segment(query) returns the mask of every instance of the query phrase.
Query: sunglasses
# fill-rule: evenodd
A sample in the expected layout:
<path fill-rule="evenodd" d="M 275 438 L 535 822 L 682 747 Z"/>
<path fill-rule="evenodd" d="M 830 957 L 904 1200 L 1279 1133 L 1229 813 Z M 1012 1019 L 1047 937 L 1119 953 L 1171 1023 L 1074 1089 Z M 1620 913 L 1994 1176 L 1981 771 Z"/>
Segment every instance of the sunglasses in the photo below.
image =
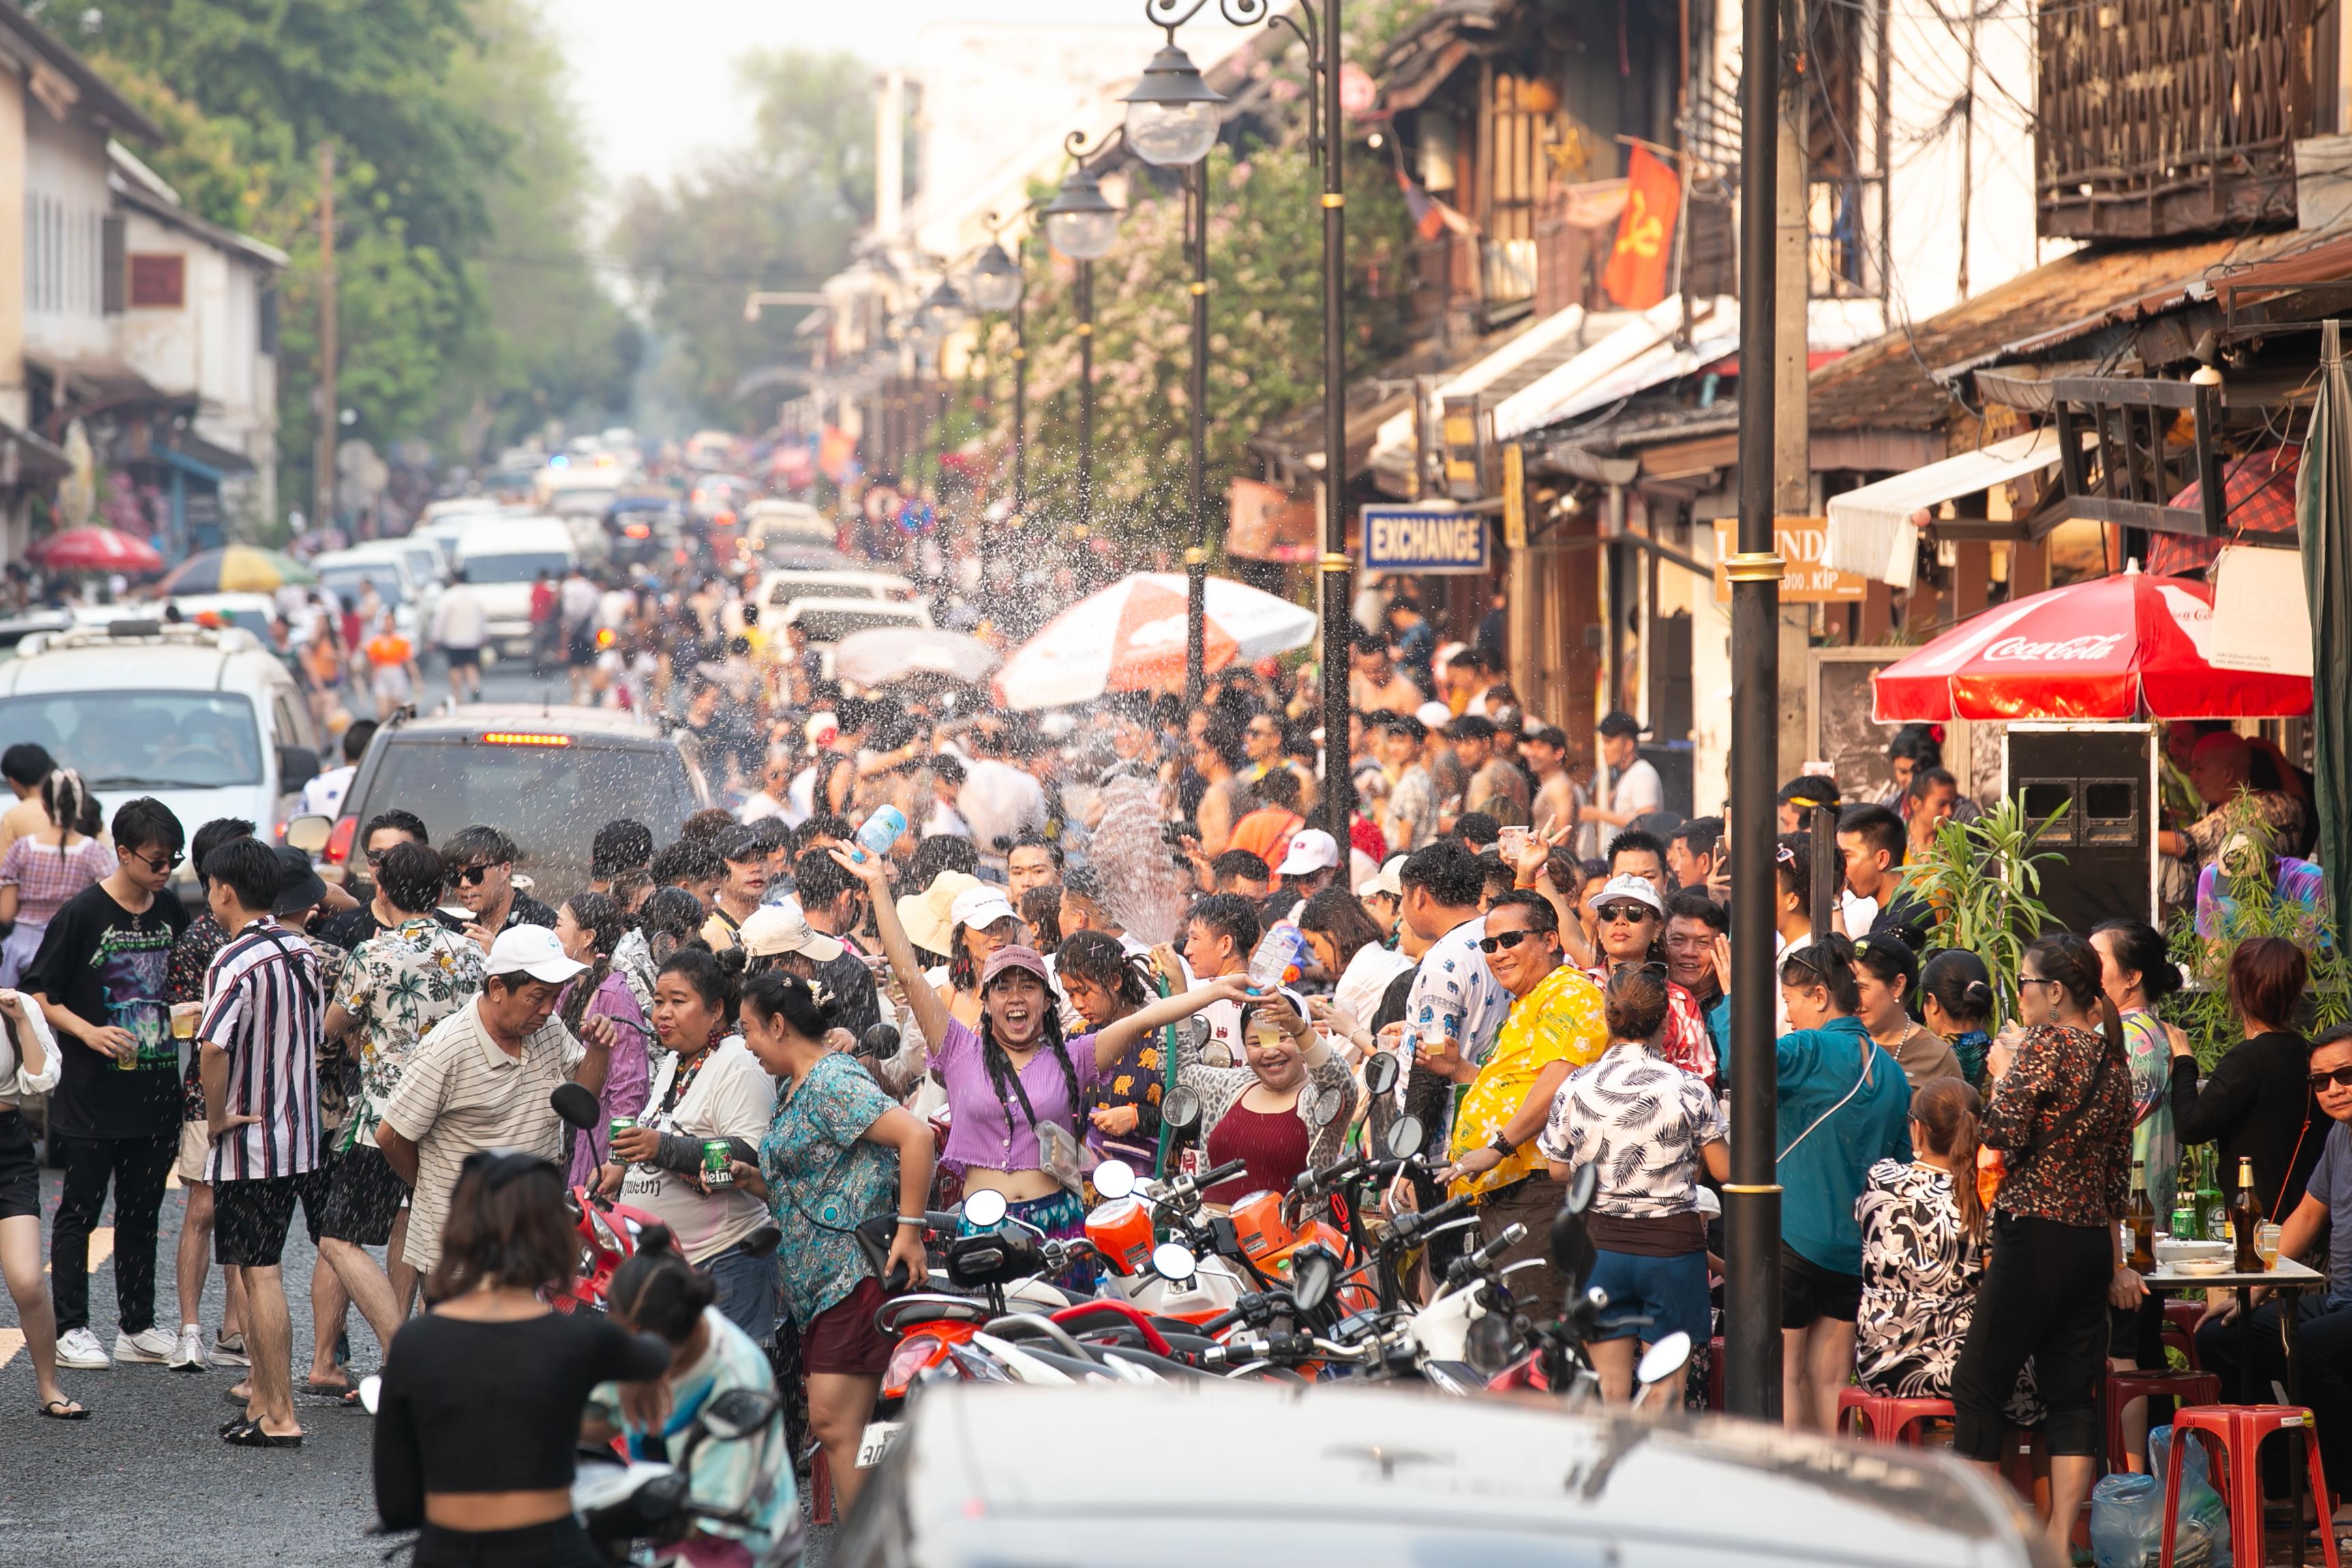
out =
<path fill-rule="evenodd" d="M 459 886 L 476 886 L 480 884 L 494 867 L 488 862 L 460 869 L 455 874 L 454 880 Z"/>
<path fill-rule="evenodd" d="M 2352 1088 L 2352 1065 L 2327 1070 L 2315 1071 L 2308 1075 L 2309 1087 L 2315 1092 L 2322 1091 L 2331 1084 L 2340 1088 Z"/>
<path fill-rule="evenodd" d="M 1532 931 L 1521 929 L 1509 931 L 1482 937 L 1477 943 L 1482 952 L 1488 954 L 1514 948 L 1535 934 Z"/>
<path fill-rule="evenodd" d="M 1595 913 L 1597 919 L 1607 923 L 1641 923 L 1654 918 L 1654 912 L 1643 905 L 1621 903 L 1596 907 Z"/>
<path fill-rule="evenodd" d="M 179 867 L 187 859 L 184 852 L 174 852 L 162 859 L 147 855 L 135 853 L 130 858 L 137 859 L 159 875 L 166 875 Z"/>

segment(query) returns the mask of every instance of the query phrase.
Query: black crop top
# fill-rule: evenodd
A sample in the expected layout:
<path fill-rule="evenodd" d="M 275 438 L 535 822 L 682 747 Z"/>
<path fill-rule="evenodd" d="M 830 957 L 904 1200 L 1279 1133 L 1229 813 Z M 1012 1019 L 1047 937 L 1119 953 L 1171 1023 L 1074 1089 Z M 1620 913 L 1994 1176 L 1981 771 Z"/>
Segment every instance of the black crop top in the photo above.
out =
<path fill-rule="evenodd" d="M 398 1331 L 385 1362 L 374 1434 L 373 1459 L 377 1506 L 385 1529 L 404 1531 L 423 1524 L 425 1494 L 551 1490 L 571 1486 L 583 1411 L 591 1391 L 603 1381 L 648 1381 L 667 1373 L 671 1349 L 657 1338 L 632 1334 L 599 1316 L 552 1314 L 509 1321 L 475 1321 L 429 1312 L 410 1321 Z"/>

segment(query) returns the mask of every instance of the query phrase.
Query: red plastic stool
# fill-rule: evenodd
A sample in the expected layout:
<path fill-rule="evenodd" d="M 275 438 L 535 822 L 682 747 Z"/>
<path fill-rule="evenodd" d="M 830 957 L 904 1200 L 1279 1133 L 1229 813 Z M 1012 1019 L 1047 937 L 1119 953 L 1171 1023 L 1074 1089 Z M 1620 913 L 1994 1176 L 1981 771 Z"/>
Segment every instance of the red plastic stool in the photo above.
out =
<path fill-rule="evenodd" d="M 2201 1363 L 2195 1346 L 2195 1332 L 2203 1316 L 2204 1308 L 2200 1300 L 2168 1299 L 2163 1304 L 2164 1323 L 2161 1332 L 2162 1342 L 2167 1345 L 2175 1345 L 2183 1350 L 2189 1370 L 2201 1370 Z"/>
<path fill-rule="evenodd" d="M 2177 1411 L 2167 1473 L 2159 1568 L 2173 1568 L 2177 1516 L 2183 1462 L 2181 1445 L 2189 1432 L 2202 1433 L 2210 1447 L 2218 1442 L 2227 1467 L 2225 1495 L 2230 1501 L 2233 1563 L 2258 1564 L 2265 1561 L 2263 1495 L 2258 1450 L 2264 1437 L 2297 1427 L 2305 1434 L 2311 1491 L 2322 1519 L 2323 1560 L 2327 1568 L 2340 1568 L 2334 1531 L 2325 1527 L 2328 1492 L 2308 1409 L 2284 1405 L 2200 1406 Z"/>
<path fill-rule="evenodd" d="M 1878 1395 L 1855 1384 L 1840 1391 L 1836 1428 L 1843 1433 L 1854 1430 L 1848 1417 L 1858 1414 L 1868 1425 L 1870 1436 L 1880 1443 L 1917 1445 L 1915 1434 L 1917 1424 L 1935 1418 L 1952 1419 L 1955 1408 L 1949 1399 Z"/>
<path fill-rule="evenodd" d="M 2105 1385 L 2105 1453 L 2111 1474 L 2125 1470 L 2122 1424 L 2123 1411 L 2133 1400 L 2147 1397 L 2173 1397 L 2179 1406 L 2218 1406 L 2222 1400 L 2219 1376 L 2206 1372 L 2109 1371 Z"/>

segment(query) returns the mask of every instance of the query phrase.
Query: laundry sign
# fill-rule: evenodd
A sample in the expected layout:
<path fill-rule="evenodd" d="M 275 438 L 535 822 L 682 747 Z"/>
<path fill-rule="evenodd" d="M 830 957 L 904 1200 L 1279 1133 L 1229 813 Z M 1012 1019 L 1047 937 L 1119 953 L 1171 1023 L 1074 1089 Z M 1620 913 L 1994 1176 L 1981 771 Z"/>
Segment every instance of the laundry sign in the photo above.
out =
<path fill-rule="evenodd" d="M 1776 548 L 1787 564 L 1778 589 L 1781 603 L 1859 603 L 1866 596 L 1867 581 L 1859 574 L 1837 570 L 1828 563 L 1829 523 L 1827 518 L 1780 517 L 1775 519 Z M 1736 520 L 1726 519 L 1716 521 L 1716 596 L 1719 604 L 1730 603 L 1730 584 L 1722 563 L 1738 550 Z"/>
<path fill-rule="evenodd" d="M 1363 566 L 1369 571 L 1421 574 L 1486 573 L 1490 565 L 1488 521 L 1484 514 L 1443 505 L 1366 505 L 1360 514 Z"/>

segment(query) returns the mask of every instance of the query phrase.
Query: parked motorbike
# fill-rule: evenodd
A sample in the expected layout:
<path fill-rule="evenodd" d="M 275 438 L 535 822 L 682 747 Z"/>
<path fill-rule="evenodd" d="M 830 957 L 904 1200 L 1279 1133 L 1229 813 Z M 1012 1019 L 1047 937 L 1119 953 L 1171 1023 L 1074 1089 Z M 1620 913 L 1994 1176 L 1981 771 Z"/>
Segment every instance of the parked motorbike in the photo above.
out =
<path fill-rule="evenodd" d="M 569 1289 L 551 1297 L 550 1304 L 562 1312 L 604 1311 L 612 1277 L 636 1248 L 636 1238 L 645 1227 L 659 1222 L 652 1214 L 603 1196 L 592 1184 L 571 1188 L 564 1201 L 573 1217 L 581 1248 L 577 1276 Z M 549 1100 L 559 1117 L 576 1130 L 588 1132 L 596 1127 L 601 1112 L 596 1095 L 583 1086 L 567 1081 L 553 1089 Z"/>

